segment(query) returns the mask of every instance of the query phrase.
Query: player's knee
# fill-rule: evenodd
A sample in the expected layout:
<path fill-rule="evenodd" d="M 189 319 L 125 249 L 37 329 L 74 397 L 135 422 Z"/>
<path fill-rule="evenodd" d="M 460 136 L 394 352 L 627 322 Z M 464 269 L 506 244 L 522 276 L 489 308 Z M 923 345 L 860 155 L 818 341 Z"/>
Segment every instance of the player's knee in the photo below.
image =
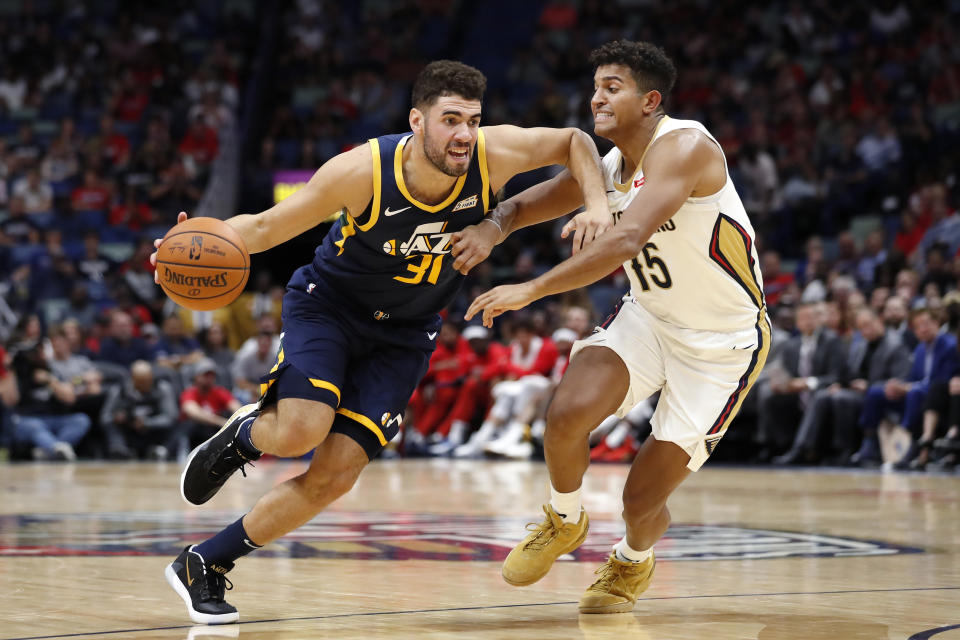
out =
<path fill-rule="evenodd" d="M 312 467 L 305 475 L 303 485 L 309 500 L 325 505 L 350 491 L 357 479 L 359 473 L 354 470 L 333 465 L 321 468 Z"/>
<path fill-rule="evenodd" d="M 664 504 L 659 501 L 654 501 L 649 498 L 649 493 L 639 489 L 628 487 L 623 488 L 623 516 L 626 521 L 636 526 L 655 521 L 665 517 L 669 520 L 669 514 L 664 508 Z"/>
<path fill-rule="evenodd" d="M 564 436 L 569 435 L 573 436 L 591 430 L 595 425 L 595 411 L 594 404 L 586 398 L 569 395 L 565 396 L 555 395 L 547 411 L 547 431 L 554 435 Z"/>
<path fill-rule="evenodd" d="M 274 450 L 270 452 L 282 457 L 297 457 L 305 454 L 315 448 L 323 439 L 330 427 L 323 418 L 301 415 L 294 416 L 285 416 L 283 420 L 279 420 L 277 424 L 277 431 Z"/>

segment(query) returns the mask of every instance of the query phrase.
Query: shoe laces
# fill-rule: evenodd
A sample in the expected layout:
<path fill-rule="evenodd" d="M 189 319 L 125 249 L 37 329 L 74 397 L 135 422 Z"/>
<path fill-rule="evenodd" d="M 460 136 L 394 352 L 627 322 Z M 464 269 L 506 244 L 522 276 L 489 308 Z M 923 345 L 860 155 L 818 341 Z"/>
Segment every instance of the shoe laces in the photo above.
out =
<path fill-rule="evenodd" d="M 608 560 L 595 571 L 595 574 L 600 576 L 589 589 L 610 593 L 627 593 L 627 585 L 626 578 L 631 576 L 631 574 L 638 573 L 646 563 L 643 562 L 626 564 L 614 562 L 612 558 L 608 558 Z M 614 588 L 619 588 L 619 591 L 615 591 Z"/>
<path fill-rule="evenodd" d="M 248 477 L 245 471 L 245 465 L 255 466 L 253 461 L 244 456 L 236 442 L 233 442 L 213 464 L 210 468 L 211 475 L 220 476 L 227 475 L 239 468 L 244 477 Z"/>
<path fill-rule="evenodd" d="M 233 583 L 223 574 L 205 568 L 206 579 L 201 586 L 200 595 L 200 599 L 203 601 L 213 600 L 217 602 L 224 602 L 224 595 L 226 590 L 233 590 Z"/>
<path fill-rule="evenodd" d="M 557 514 L 549 510 L 545 505 L 543 509 L 547 517 L 542 523 L 528 523 L 525 528 L 529 531 L 536 532 L 536 535 L 524 547 L 525 550 L 539 550 L 553 541 L 558 536 L 563 525 L 562 518 Z"/>

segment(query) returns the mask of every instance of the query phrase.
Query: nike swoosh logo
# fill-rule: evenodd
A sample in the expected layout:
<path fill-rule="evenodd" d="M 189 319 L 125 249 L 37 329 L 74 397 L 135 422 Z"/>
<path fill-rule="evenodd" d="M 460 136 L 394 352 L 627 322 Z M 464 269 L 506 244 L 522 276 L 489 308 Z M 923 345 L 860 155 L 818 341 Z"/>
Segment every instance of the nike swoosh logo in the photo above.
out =
<path fill-rule="evenodd" d="M 430 340 L 431 340 L 435 339 L 438 334 L 438 332 L 427 332 L 427 335 Z"/>
<path fill-rule="evenodd" d="M 185 564 L 186 568 L 187 578 L 188 587 L 191 586 L 195 579 L 190 578 L 189 565 L 189 558 Z"/>
<path fill-rule="evenodd" d="M 385 216 L 392 216 L 402 212 L 412 207 L 409 206 L 404 208 L 396 210 L 391 210 L 388 206 L 384 213 Z"/>

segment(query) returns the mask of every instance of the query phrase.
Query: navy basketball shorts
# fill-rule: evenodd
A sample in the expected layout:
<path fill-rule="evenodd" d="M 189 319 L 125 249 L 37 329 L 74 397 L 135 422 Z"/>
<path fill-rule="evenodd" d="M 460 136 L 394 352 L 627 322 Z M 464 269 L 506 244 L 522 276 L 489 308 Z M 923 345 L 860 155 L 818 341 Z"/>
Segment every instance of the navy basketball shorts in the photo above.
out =
<path fill-rule="evenodd" d="M 301 398 L 327 404 L 337 412 L 330 431 L 344 434 L 356 441 L 371 459 L 398 433 L 408 401 L 428 368 L 440 323 L 439 317 L 423 323 L 387 325 L 370 317 L 366 318 L 327 287 L 315 286 L 309 292 L 289 287 L 283 301 L 281 342 L 276 363 L 270 373 L 261 379 L 261 408 L 285 398 Z"/>

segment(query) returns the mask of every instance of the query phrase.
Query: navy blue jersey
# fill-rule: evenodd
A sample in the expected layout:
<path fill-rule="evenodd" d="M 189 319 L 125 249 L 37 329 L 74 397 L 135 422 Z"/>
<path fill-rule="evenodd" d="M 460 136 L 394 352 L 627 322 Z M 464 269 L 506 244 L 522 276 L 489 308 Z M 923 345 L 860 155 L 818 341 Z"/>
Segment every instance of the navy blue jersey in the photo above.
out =
<path fill-rule="evenodd" d="M 352 217 L 344 213 L 332 227 L 317 250 L 310 271 L 364 312 L 379 320 L 409 321 L 426 319 L 442 310 L 455 297 L 464 277 L 452 267 L 454 260 L 450 253 L 452 234 L 480 221 L 495 204 L 495 197 L 491 189 L 487 167 L 484 135 L 480 129 L 475 151 L 466 174 L 458 178 L 449 197 L 437 205 L 419 203 L 407 190 L 402 173 L 402 153 L 404 145 L 413 143 L 412 133 L 383 136 L 369 141 L 373 159 L 373 198 L 361 215 Z"/>

